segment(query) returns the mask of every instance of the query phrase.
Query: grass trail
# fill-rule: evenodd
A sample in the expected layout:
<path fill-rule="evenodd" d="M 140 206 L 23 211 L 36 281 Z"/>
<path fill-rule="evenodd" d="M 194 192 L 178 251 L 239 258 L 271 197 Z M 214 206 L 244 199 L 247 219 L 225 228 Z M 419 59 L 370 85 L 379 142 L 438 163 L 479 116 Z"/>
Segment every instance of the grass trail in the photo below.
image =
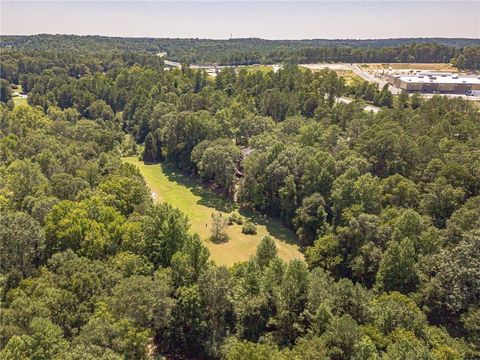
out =
<path fill-rule="evenodd" d="M 295 242 L 296 238 L 294 233 L 281 224 L 279 220 L 266 218 L 251 211 L 239 210 L 238 206 L 229 199 L 206 188 L 198 181 L 182 174 L 164 164 L 145 164 L 132 156 L 123 160 L 133 164 L 139 168 L 156 201 L 166 202 L 179 209 L 188 216 L 191 226 L 191 231 L 197 233 L 205 242 L 211 254 L 211 258 L 218 264 L 230 266 L 237 262 L 248 260 L 250 256 L 255 254 L 256 248 L 262 238 L 267 235 L 271 236 L 276 242 L 279 256 L 285 260 L 290 260 L 296 258 L 302 259 L 303 256 Z M 227 231 L 229 238 L 228 242 L 220 244 L 213 243 L 209 240 L 211 228 L 211 214 L 215 212 L 221 212 L 225 215 L 237 210 L 245 219 L 249 219 L 257 225 L 257 235 L 246 235 L 241 232 L 242 225 L 228 226 Z"/>

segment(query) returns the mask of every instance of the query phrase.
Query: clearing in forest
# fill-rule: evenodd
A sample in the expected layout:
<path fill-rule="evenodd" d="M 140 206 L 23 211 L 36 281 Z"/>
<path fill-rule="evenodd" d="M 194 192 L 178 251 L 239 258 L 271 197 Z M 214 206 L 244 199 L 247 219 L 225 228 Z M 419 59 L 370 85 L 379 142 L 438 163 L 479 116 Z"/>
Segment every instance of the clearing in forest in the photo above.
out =
<path fill-rule="evenodd" d="M 258 245 L 263 237 L 268 235 L 274 239 L 277 245 L 278 253 L 281 258 L 288 261 L 295 258 L 303 259 L 303 255 L 297 247 L 295 234 L 284 226 L 279 220 L 265 217 L 254 212 L 241 209 L 230 199 L 207 188 L 199 181 L 184 175 L 166 164 L 145 164 L 134 157 L 128 157 L 123 160 L 137 166 L 144 177 L 147 185 L 151 190 L 154 201 L 167 202 L 187 215 L 191 226 L 191 231 L 197 233 L 204 241 L 210 252 L 212 258 L 216 264 L 230 266 L 238 262 L 248 260 L 255 252 Z M 257 235 L 247 235 L 242 233 L 242 225 L 234 224 L 226 228 L 229 238 L 228 242 L 222 243 L 214 243 L 209 240 L 211 233 L 211 215 L 219 211 L 227 218 L 229 213 L 238 212 L 245 220 L 249 219 L 257 226 Z"/>
<path fill-rule="evenodd" d="M 370 63 L 368 64 L 363 64 L 360 66 L 366 70 L 377 70 L 388 69 L 390 68 L 394 70 L 413 70 L 436 71 L 441 71 L 456 72 L 459 70 L 451 64 L 447 63 Z"/>
<path fill-rule="evenodd" d="M 23 104 L 27 104 L 27 95 L 23 94 L 22 86 L 20 85 L 15 85 L 15 88 L 11 89 L 13 90 L 12 98 L 14 106 L 20 105 Z"/>

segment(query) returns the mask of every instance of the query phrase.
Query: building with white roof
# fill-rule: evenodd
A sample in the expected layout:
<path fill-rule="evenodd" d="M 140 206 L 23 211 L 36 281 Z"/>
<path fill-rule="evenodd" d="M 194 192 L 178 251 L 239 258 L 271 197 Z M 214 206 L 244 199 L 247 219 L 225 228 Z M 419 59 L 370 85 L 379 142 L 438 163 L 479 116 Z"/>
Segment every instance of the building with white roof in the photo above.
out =
<path fill-rule="evenodd" d="M 438 93 L 453 94 L 469 94 L 480 91 L 480 76 L 470 76 L 447 73 L 418 73 L 413 75 L 389 75 L 388 81 L 391 85 L 408 92 Z"/>

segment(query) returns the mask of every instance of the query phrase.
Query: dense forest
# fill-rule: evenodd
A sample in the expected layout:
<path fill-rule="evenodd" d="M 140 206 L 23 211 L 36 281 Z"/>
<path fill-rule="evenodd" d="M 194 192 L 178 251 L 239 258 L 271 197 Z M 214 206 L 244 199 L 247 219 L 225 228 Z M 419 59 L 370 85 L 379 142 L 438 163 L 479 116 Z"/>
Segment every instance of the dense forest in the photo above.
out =
<path fill-rule="evenodd" d="M 387 62 L 397 63 L 401 62 L 452 63 L 460 68 L 467 69 L 480 69 L 480 39 L 458 39 L 440 38 L 353 40 L 267 40 L 254 38 L 248 39 L 215 40 L 203 39 L 166 39 L 144 38 L 120 38 L 95 36 L 43 35 L 30 36 L 2 36 L 2 46 L 23 50 L 62 50 L 68 52 L 103 51 L 129 51 L 153 53 L 166 53 L 169 60 L 192 64 L 199 63 L 230 65 L 270 64 L 286 61 L 300 63 L 323 62 L 360 62 L 364 63 Z"/>
<path fill-rule="evenodd" d="M 101 42 L 102 51 L 67 52 L 47 46 L 35 50 L 33 43 L 2 50 L 0 114 L 0 360 L 32 359 L 310 359 L 357 360 L 478 359 L 480 355 L 480 112 L 468 101 L 436 96 L 429 100 L 404 94 L 394 97 L 388 90 L 364 83 L 349 86 L 331 70 L 314 73 L 289 63 L 277 72 L 226 68 L 213 79 L 200 69 L 164 69 L 162 59 L 146 52 L 126 52 Z M 306 260 L 282 261 L 272 240 L 265 236 L 251 259 L 228 268 L 213 263 L 202 239 L 189 231 L 189 218 L 165 202 L 154 203 L 139 170 L 121 159 L 132 154 L 150 162 L 165 162 L 236 199 L 240 205 L 280 219 L 296 232 Z M 28 94 L 28 104 L 16 104 L 12 99 L 12 84 Z M 383 107 L 377 114 L 363 110 L 365 100 Z M 358 99 L 348 105 L 336 102 L 339 95 L 349 95 Z M 75 46 L 79 38 L 61 40 Z"/>

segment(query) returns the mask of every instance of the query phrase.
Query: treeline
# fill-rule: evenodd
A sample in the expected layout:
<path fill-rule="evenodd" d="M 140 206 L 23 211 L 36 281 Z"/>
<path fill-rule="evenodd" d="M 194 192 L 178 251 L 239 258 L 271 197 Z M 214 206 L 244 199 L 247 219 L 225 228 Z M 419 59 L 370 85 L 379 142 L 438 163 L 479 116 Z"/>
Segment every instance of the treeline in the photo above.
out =
<path fill-rule="evenodd" d="M 397 63 L 402 62 L 437 63 L 452 63 L 462 69 L 479 69 L 480 41 L 476 39 L 445 39 L 441 38 L 354 40 L 266 40 L 253 38 L 249 39 L 214 40 L 202 39 L 165 39 L 143 38 L 119 38 L 96 36 L 50 35 L 43 34 L 31 36 L 2 36 L 2 47 L 11 47 L 22 50 L 36 50 L 63 51 L 73 53 L 122 51 L 148 53 L 166 52 L 168 59 L 186 63 L 214 63 L 222 65 L 233 65 L 268 64 L 289 61 L 298 63 L 327 62 Z"/>
<path fill-rule="evenodd" d="M 135 168 L 120 162 L 118 151 L 122 149 L 120 132 L 102 131 L 103 125 L 90 120 L 73 119 L 60 109 L 47 115 L 33 108 L 19 107 L 12 111 L 2 108 L 2 149 L 2 168 L 0 229 L 2 285 L 2 359 L 148 359 L 160 355 L 234 359 L 243 357 L 273 359 L 361 359 L 476 358 L 474 347 L 461 339 L 454 339 L 441 327 L 429 324 L 425 315 L 412 298 L 398 292 L 380 293 L 346 279 L 337 280 L 321 266 L 308 270 L 304 262 L 296 260 L 286 264 L 278 258 L 274 242 L 264 238 L 252 260 L 227 269 L 208 262 L 208 251 L 197 236 L 188 235 L 188 220 L 179 212 L 165 204 L 153 205 L 142 179 Z M 440 253 L 434 260 L 440 272 L 450 283 L 442 283 L 447 290 L 459 280 L 448 275 L 452 265 L 456 270 L 469 267 L 465 260 L 478 261 L 478 237 L 473 236 L 463 239 L 451 252 Z M 392 229 L 415 233 L 407 214 Z M 472 312 L 465 320 L 474 342 L 477 335 Z M 462 296 L 473 296 L 474 288 L 462 287 Z M 114 141 L 105 141 L 109 133 Z M 474 304 L 467 297 L 465 304 Z"/>
<path fill-rule="evenodd" d="M 224 69 L 214 80 L 201 70 L 183 69 L 164 70 L 154 55 L 135 58 L 87 54 L 73 63 L 89 71 L 69 74 L 71 55 L 60 52 L 25 52 L 11 49 L 1 60 L 10 69 L 1 86 L 18 80 L 28 93 L 28 105 L 14 107 L 8 96 L 0 108 L 0 185 L 1 359 L 148 359 L 161 356 L 236 359 L 477 359 L 479 355 L 480 272 L 480 173 L 480 114 L 468 101 L 438 97 L 428 100 L 403 94 L 394 99 L 388 91 L 362 85 L 348 86 L 330 70 L 313 73 L 289 64 L 277 72 Z M 153 204 L 139 170 L 121 162 L 121 155 L 141 155 L 145 161 L 166 161 L 235 197 L 241 205 L 277 217 L 296 232 L 307 261 L 282 262 L 273 241 L 266 237 L 250 260 L 228 268 L 213 265 L 201 240 L 189 232 L 188 218 L 167 204 Z M 346 105 L 335 100 L 345 94 L 386 104 L 377 115 L 364 111 L 362 99 Z M 47 59 L 52 65 L 25 67 L 19 64 L 46 64 Z"/>
<path fill-rule="evenodd" d="M 163 61 L 159 58 L 146 53 L 122 52 L 112 50 L 106 51 L 100 56 L 92 56 L 89 52 L 81 54 L 67 52 L 39 51 L 20 51 L 2 48 L 0 74 L 2 79 L 5 79 L 15 84 L 19 84 L 25 87 L 25 91 L 29 92 L 32 87 L 28 79 L 30 77 L 43 75 L 47 78 L 57 76 L 77 79 L 94 74 L 100 74 L 112 70 L 134 65 L 149 66 L 159 71 L 163 66 Z"/>
<path fill-rule="evenodd" d="M 406 38 L 372 39 L 363 40 L 347 39 L 273 40 L 269 40 L 257 38 L 237 38 L 226 40 L 222 40 L 191 38 L 141 38 L 115 37 L 88 35 L 84 36 L 74 35 L 62 35 L 38 34 L 36 35 L 2 35 L 2 46 L 10 46 L 25 50 L 44 50 L 94 52 L 118 50 L 119 51 L 145 51 L 149 52 L 166 50 L 170 47 L 186 50 L 198 47 L 227 46 L 229 44 L 243 48 L 248 48 L 249 46 L 264 47 L 280 46 L 285 47 L 305 46 L 330 47 L 374 48 L 403 46 L 407 45 L 431 43 L 448 46 L 458 47 L 479 46 L 480 40 L 473 38 Z M 61 43 L 61 47 L 54 48 L 54 42 Z"/>

